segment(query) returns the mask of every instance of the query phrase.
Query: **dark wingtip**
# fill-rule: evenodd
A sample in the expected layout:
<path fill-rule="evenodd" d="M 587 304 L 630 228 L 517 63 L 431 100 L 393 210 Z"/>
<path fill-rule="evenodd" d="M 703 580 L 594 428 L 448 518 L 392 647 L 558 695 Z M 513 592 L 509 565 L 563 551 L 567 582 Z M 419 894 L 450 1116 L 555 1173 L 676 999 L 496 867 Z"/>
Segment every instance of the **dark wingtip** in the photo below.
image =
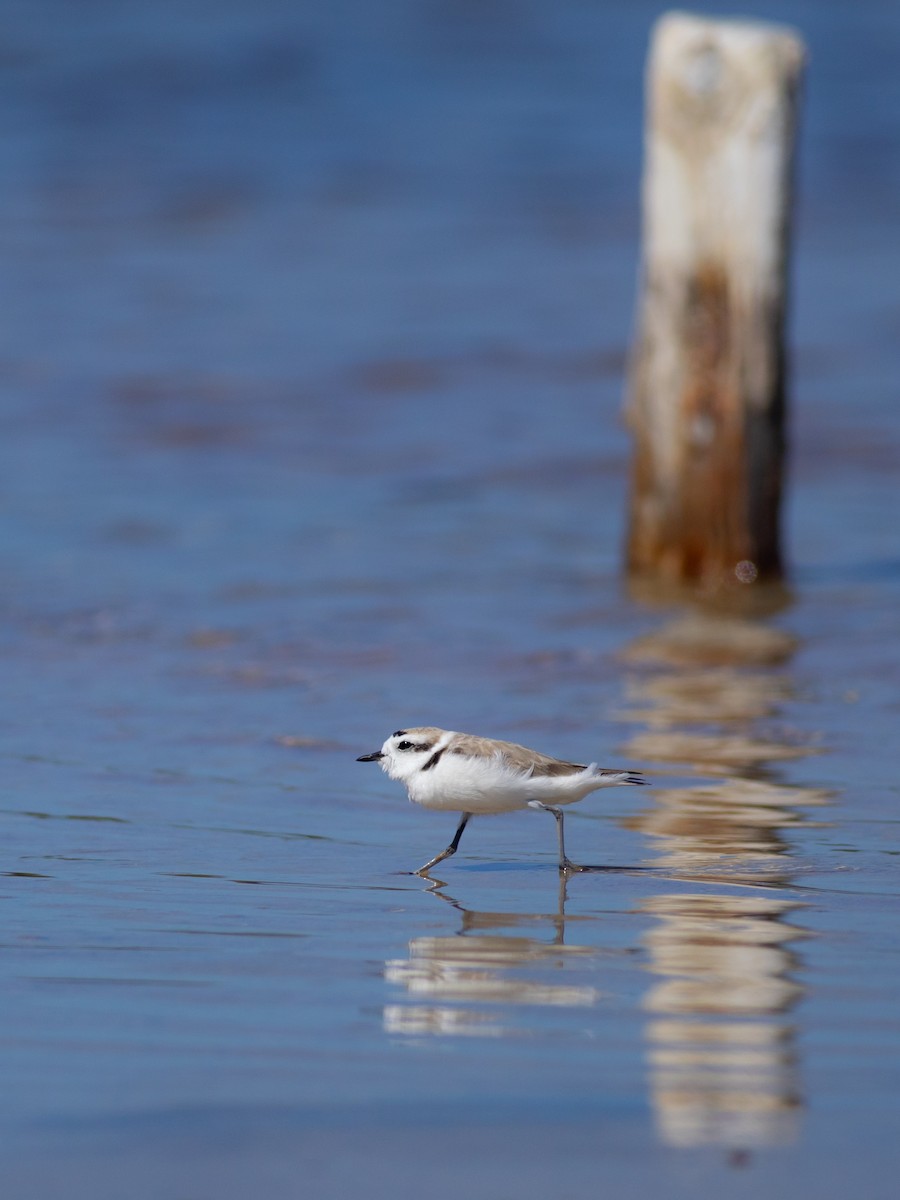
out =
<path fill-rule="evenodd" d="M 626 781 L 627 783 L 637 785 L 646 785 L 647 781 L 642 776 L 632 773 L 627 776 Z"/>

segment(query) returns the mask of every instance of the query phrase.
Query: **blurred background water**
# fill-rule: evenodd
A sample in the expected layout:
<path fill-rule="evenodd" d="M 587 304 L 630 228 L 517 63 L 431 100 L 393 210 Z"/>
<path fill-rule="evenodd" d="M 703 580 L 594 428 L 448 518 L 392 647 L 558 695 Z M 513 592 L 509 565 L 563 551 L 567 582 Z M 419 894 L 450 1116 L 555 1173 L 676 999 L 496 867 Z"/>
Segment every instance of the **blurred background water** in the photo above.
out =
<path fill-rule="evenodd" d="M 809 42 L 794 265 L 790 603 L 767 620 L 654 608 L 627 597 L 619 575 L 629 445 L 619 417 L 637 271 L 642 65 L 656 4 L 560 0 L 337 0 L 333 3 L 5 0 L 0 69 L 2 661 L 2 1133 L 6 1192 L 19 1198 L 292 1195 L 570 1196 L 609 1187 L 639 1195 L 894 1196 L 899 1074 L 897 841 L 900 590 L 898 499 L 900 8 L 875 0 L 718 4 L 710 9 L 793 21 Z M 562 756 L 645 768 L 658 786 L 602 793 L 569 817 L 572 856 L 608 868 L 558 884 L 551 822 L 533 813 L 475 824 L 436 890 L 403 873 L 447 843 L 453 820 L 411 809 L 398 786 L 353 759 L 413 722 L 507 736 Z"/>

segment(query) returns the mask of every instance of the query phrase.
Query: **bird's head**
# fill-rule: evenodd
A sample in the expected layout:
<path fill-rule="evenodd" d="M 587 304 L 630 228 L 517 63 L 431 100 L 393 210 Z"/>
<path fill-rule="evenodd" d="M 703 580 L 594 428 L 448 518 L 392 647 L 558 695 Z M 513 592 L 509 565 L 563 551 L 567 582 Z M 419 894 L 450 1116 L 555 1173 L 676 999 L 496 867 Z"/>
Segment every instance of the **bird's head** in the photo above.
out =
<path fill-rule="evenodd" d="M 445 731 L 436 727 L 419 727 L 395 731 L 384 743 L 380 751 L 361 756 L 356 760 L 362 762 L 379 762 L 382 768 L 391 778 L 406 781 L 423 768 L 434 753 L 441 738 L 445 735 Z"/>

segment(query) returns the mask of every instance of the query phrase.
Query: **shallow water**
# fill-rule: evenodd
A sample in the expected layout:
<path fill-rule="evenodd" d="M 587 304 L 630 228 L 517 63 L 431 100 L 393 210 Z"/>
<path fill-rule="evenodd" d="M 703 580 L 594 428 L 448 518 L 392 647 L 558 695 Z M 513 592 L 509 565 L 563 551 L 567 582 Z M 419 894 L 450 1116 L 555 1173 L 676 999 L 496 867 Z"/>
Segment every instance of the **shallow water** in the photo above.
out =
<path fill-rule="evenodd" d="M 12 5 L 4 67 L 5 340 L 0 391 L 4 694 L 2 911 L 4 1172 L 9 1195 L 87 1197 L 317 1195 L 564 1196 L 615 1186 L 623 1196 L 660 1195 L 893 1196 L 900 1061 L 897 814 L 900 593 L 895 239 L 884 227 L 898 169 L 897 71 L 886 51 L 897 19 L 879 4 L 784 5 L 812 43 L 796 271 L 794 464 L 789 515 L 790 593 L 771 615 L 693 613 L 628 597 L 618 577 L 628 446 L 618 418 L 636 262 L 640 68 L 653 6 L 350 4 L 319 10 L 236 2 L 211 6 Z M 353 760 L 403 724 L 431 722 L 514 738 L 561 756 L 644 768 L 655 787 L 601 792 L 569 816 L 570 853 L 595 868 L 558 885 L 553 822 L 537 812 L 475 822 L 436 884 L 405 874 L 448 842 L 453 819 L 412 809 L 395 783 Z"/>

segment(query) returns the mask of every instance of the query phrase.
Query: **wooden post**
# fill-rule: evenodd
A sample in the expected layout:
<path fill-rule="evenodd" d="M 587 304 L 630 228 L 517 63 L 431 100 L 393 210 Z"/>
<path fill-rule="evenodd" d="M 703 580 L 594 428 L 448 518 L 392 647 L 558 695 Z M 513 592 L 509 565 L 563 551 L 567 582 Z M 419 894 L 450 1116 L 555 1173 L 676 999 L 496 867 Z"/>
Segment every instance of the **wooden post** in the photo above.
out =
<path fill-rule="evenodd" d="M 780 577 L 779 512 L 784 444 L 786 277 L 796 103 L 804 58 L 802 40 L 784 27 L 745 21 L 712 20 L 671 12 L 656 23 L 648 65 L 645 174 L 643 188 L 643 257 L 638 339 L 632 366 L 627 414 L 635 439 L 627 558 L 630 575 L 664 582 L 713 584 Z"/>

